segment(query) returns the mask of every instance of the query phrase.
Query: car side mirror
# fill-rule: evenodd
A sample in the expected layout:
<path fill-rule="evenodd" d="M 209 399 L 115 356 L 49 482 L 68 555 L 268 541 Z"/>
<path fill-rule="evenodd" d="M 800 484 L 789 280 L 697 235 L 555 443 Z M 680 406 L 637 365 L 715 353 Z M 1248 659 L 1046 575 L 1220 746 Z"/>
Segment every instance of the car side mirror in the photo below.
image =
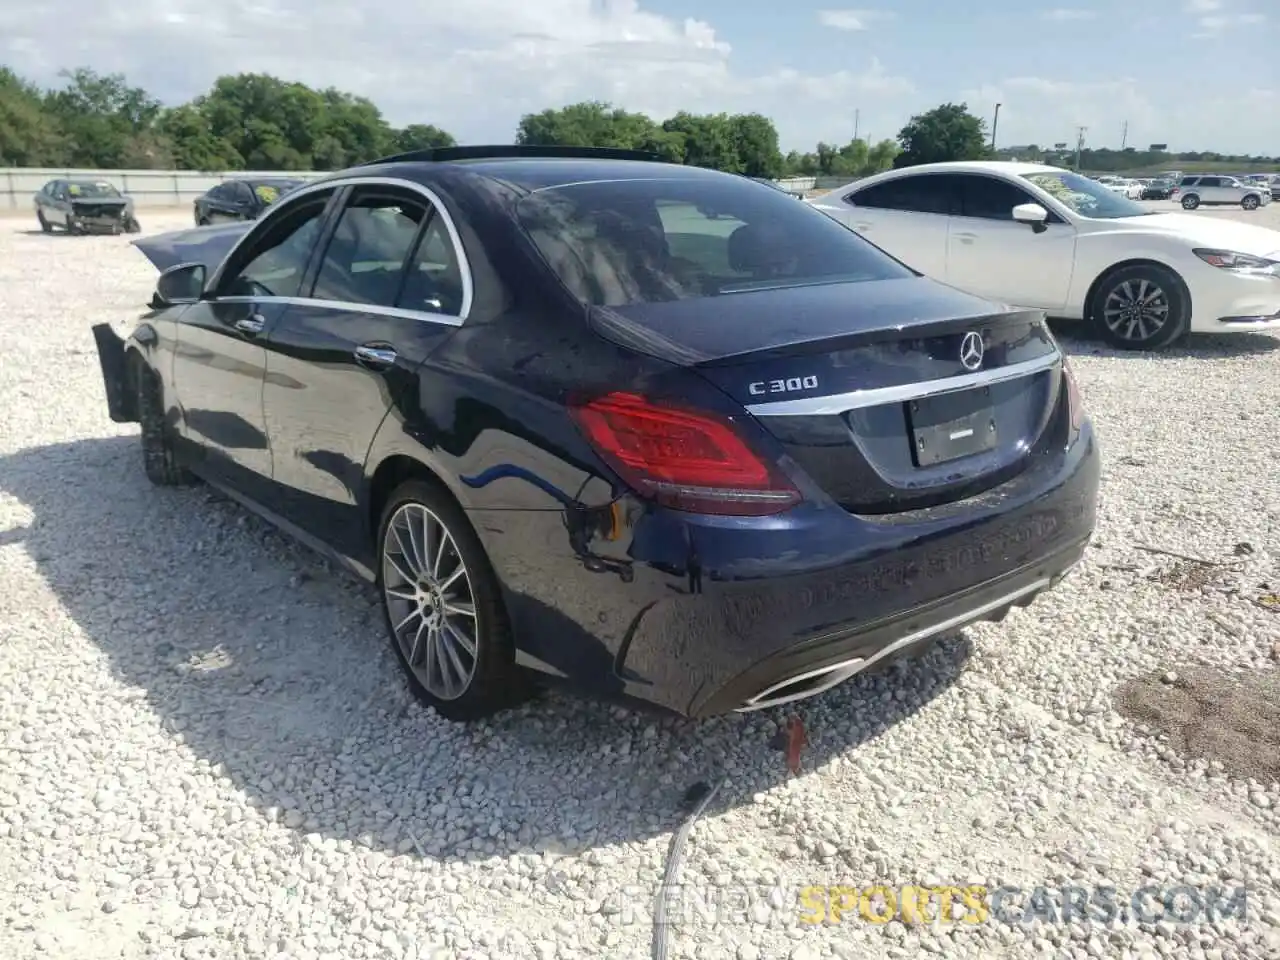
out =
<path fill-rule="evenodd" d="M 162 272 L 157 282 L 155 300 L 164 306 L 186 303 L 194 303 L 201 299 L 205 284 L 207 271 L 205 265 L 200 263 L 186 263 L 173 266 Z"/>
<path fill-rule="evenodd" d="M 1046 223 L 1049 213 L 1044 207 L 1036 203 L 1026 203 L 1015 206 L 1012 210 L 1012 217 L 1017 222 L 1029 224 L 1036 233 L 1044 232 L 1047 228 Z"/>

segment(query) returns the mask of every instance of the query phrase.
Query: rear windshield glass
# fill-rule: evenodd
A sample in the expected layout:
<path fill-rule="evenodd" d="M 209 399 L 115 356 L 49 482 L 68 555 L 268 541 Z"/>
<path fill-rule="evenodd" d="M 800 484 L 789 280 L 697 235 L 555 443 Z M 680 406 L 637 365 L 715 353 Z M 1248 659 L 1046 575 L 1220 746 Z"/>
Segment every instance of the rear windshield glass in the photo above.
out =
<path fill-rule="evenodd" d="M 594 306 L 608 306 L 702 298 L 756 290 L 824 283 L 871 281 L 912 277 L 912 272 L 827 215 L 782 192 L 744 178 L 630 180 L 579 183 L 537 191 L 518 202 L 518 219 L 547 262 L 579 300 Z"/>
<path fill-rule="evenodd" d="M 248 182 L 251 188 L 259 199 L 264 205 L 270 205 L 276 202 L 280 197 L 299 186 L 303 181 L 297 180 L 260 180 Z"/>

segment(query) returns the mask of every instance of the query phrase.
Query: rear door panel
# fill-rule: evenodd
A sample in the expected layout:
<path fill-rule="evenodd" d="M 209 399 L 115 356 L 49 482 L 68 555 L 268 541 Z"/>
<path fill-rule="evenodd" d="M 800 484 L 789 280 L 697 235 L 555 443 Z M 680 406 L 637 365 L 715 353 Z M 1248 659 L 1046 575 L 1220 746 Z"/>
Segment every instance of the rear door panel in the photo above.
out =
<path fill-rule="evenodd" d="M 823 198 L 816 206 L 867 237 L 870 241 L 919 272 L 940 280 L 946 277 L 948 248 L 947 243 L 948 214 L 954 209 L 954 176 L 950 174 L 921 174 L 896 178 L 851 192 L 842 198 Z"/>

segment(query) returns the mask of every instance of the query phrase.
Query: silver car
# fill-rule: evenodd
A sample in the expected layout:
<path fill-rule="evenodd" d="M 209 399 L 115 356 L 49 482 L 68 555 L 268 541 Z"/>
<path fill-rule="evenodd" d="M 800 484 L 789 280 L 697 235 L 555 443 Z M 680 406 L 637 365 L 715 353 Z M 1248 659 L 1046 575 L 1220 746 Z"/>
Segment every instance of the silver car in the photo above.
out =
<path fill-rule="evenodd" d="M 1202 205 L 1238 205 L 1247 211 L 1269 204 L 1272 200 L 1271 190 L 1261 185 L 1243 182 L 1234 177 L 1225 175 L 1191 175 L 1183 177 L 1176 195 L 1184 209 L 1193 210 Z"/>

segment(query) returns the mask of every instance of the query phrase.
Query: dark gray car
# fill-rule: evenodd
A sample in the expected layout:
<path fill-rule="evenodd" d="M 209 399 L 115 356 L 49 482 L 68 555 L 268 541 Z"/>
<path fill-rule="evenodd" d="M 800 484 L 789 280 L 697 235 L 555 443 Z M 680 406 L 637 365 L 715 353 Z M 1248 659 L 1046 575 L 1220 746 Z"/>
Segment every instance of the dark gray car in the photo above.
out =
<path fill-rule="evenodd" d="M 43 232 L 50 233 L 56 226 L 71 233 L 139 233 L 140 225 L 134 214 L 133 199 L 120 192 L 108 181 L 93 179 L 58 179 L 47 182 L 34 196 L 36 215 Z"/>

